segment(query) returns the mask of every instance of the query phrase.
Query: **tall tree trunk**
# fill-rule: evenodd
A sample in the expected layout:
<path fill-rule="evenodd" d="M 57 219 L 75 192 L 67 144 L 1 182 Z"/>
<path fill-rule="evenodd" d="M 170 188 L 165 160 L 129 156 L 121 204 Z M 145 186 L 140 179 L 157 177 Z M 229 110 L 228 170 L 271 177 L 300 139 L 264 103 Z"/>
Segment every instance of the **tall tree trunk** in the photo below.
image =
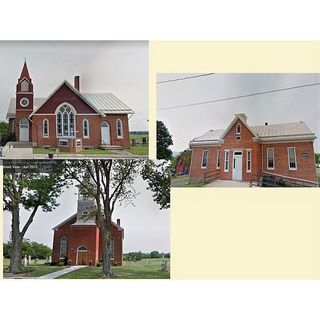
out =
<path fill-rule="evenodd" d="M 19 227 L 20 229 L 19 212 L 19 208 L 20 207 L 16 206 L 15 207 L 12 211 L 12 246 L 9 270 L 13 273 L 19 273 L 23 271 L 22 258 L 22 242 L 23 238 L 20 232 Z"/>
<path fill-rule="evenodd" d="M 103 227 L 101 231 L 102 232 L 103 246 L 102 244 L 103 253 L 102 257 L 103 261 L 103 265 L 102 274 L 104 278 L 109 278 L 113 277 L 113 275 L 111 267 L 111 256 L 110 252 L 111 242 L 111 231 L 105 229 L 107 228 Z"/>

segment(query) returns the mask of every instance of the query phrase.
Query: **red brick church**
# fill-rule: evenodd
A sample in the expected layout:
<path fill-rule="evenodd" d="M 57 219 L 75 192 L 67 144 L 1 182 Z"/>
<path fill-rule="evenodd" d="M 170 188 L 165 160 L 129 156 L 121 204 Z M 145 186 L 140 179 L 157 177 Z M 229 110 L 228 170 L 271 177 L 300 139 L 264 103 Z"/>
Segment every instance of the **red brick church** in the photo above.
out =
<path fill-rule="evenodd" d="M 65 80 L 54 89 L 46 98 L 34 97 L 33 83 L 29 73 L 27 64 L 25 61 L 16 88 L 16 97 L 11 99 L 8 110 L 7 117 L 10 129 L 16 135 L 16 141 L 23 142 L 31 142 L 33 147 L 53 147 L 61 149 L 63 151 L 76 152 L 80 151 L 84 148 L 95 148 L 101 146 L 105 147 L 112 146 L 124 148 L 130 148 L 130 140 L 129 133 L 128 116 L 134 114 L 130 108 L 111 93 L 84 93 L 80 91 L 80 79 L 78 75 L 74 79 L 74 86 Z"/>
<path fill-rule="evenodd" d="M 102 260 L 102 237 L 93 217 L 90 213 L 95 206 L 95 200 L 91 199 L 87 199 L 80 196 L 79 195 L 77 212 L 73 215 L 53 228 L 54 232 L 52 258 L 53 263 L 66 262 L 71 265 L 82 265 L 95 266 L 98 262 Z M 120 225 L 120 219 L 117 219 L 117 223 L 112 223 L 112 233 L 111 256 L 112 265 L 122 265 L 123 253 L 123 246 L 124 230 Z"/>
<path fill-rule="evenodd" d="M 216 130 L 210 130 L 200 136 L 193 139 L 190 143 L 190 147 L 192 150 L 192 155 L 189 182 L 196 183 L 203 180 L 205 176 L 223 180 L 249 181 L 256 177 L 272 177 L 274 181 L 294 181 L 295 185 L 317 186 L 317 179 L 315 157 L 313 145 L 316 136 L 303 121 L 293 123 L 267 124 L 255 126 L 248 125 L 246 114 L 236 114 L 234 118 L 229 124 L 226 129 Z"/>

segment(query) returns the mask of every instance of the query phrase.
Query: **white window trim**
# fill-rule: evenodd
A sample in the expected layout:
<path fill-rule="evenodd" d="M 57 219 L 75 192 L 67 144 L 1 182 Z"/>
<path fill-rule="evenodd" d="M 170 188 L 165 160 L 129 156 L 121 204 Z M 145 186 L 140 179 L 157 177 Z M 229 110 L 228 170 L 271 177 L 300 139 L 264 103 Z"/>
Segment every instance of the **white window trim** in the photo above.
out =
<path fill-rule="evenodd" d="M 208 150 L 203 150 L 202 154 L 201 165 L 201 169 L 206 169 L 208 164 Z M 204 154 L 207 153 L 207 157 L 206 166 L 203 166 Z"/>
<path fill-rule="evenodd" d="M 49 123 L 48 119 L 44 119 L 43 122 L 43 138 L 49 138 Z M 45 122 L 47 122 L 47 133 L 46 135 L 44 129 L 45 127 Z"/>
<path fill-rule="evenodd" d="M 116 125 L 117 137 L 118 138 L 122 139 L 123 137 L 123 124 L 121 119 L 117 119 L 116 121 Z M 118 135 L 118 122 L 120 122 L 121 126 L 120 125 L 121 129 L 121 135 Z"/>
<path fill-rule="evenodd" d="M 20 106 L 24 108 L 28 107 L 30 102 L 28 98 L 24 97 L 22 98 L 21 98 L 19 102 Z M 22 104 L 22 101 L 25 100 L 27 101 L 27 104 L 25 105 Z"/>
<path fill-rule="evenodd" d="M 77 112 L 75 108 L 69 103 L 65 102 L 63 102 L 57 107 L 55 111 L 56 119 L 56 136 L 58 139 L 63 138 L 75 138 L 77 134 L 76 124 L 76 120 Z M 59 112 L 61 107 L 63 106 L 65 105 L 69 106 L 72 110 L 74 114 L 74 135 L 68 136 L 64 136 L 63 133 L 63 116 L 62 119 L 62 135 L 58 135 L 58 125 L 57 116 Z M 70 127 L 69 116 L 68 119 L 68 132 L 70 132 Z"/>
<path fill-rule="evenodd" d="M 267 148 L 267 170 L 275 170 L 275 159 L 274 152 L 274 148 Z M 273 151 L 273 167 L 269 167 L 269 153 L 268 151 L 269 149 Z"/>
<path fill-rule="evenodd" d="M 236 135 L 240 135 L 241 133 L 241 124 L 239 123 L 237 123 L 236 128 Z M 239 127 L 239 131 L 238 133 L 238 129 Z"/>
<path fill-rule="evenodd" d="M 30 82 L 25 78 L 23 78 L 20 83 L 21 92 L 29 92 L 30 90 Z M 27 83 L 28 85 L 28 86 L 27 90 L 22 90 L 23 83 Z"/>
<path fill-rule="evenodd" d="M 228 149 L 226 150 L 225 150 L 224 165 L 224 172 L 229 172 L 230 164 L 230 150 Z M 228 161 L 226 161 L 226 155 L 228 152 Z M 228 169 L 226 169 L 226 165 L 228 162 Z"/>
<path fill-rule="evenodd" d="M 221 149 L 217 150 L 216 165 L 216 169 L 220 169 L 221 163 L 221 150 L 219 150 Z M 219 163 L 219 167 L 218 165 Z"/>
<path fill-rule="evenodd" d="M 89 139 L 90 137 L 90 125 L 88 119 L 83 119 L 83 124 L 82 122 L 83 128 L 83 138 L 85 139 Z M 84 129 L 84 125 L 85 121 L 87 122 L 87 126 L 88 130 L 86 131 L 88 131 L 88 135 L 86 135 L 84 134 L 85 130 Z"/>
<path fill-rule="evenodd" d="M 68 239 L 69 238 L 65 235 L 61 237 L 60 240 L 60 246 L 59 259 L 64 259 L 67 255 L 67 251 Z M 65 249 L 66 252 L 64 257 L 61 256 L 62 242 L 63 239 L 66 239 L 66 249 L 65 247 L 66 251 Z"/>
<path fill-rule="evenodd" d="M 251 173 L 252 169 L 252 149 L 246 149 L 246 171 L 247 173 Z M 250 170 L 248 170 L 248 155 L 250 151 Z"/>
<path fill-rule="evenodd" d="M 287 148 L 288 160 L 288 167 L 290 171 L 297 171 L 297 161 L 296 152 L 296 148 L 294 147 L 289 147 Z M 290 168 L 290 160 L 289 149 L 294 149 L 295 166 L 295 168 Z"/>
<path fill-rule="evenodd" d="M 68 139 L 59 139 L 59 146 L 64 147 L 68 147 Z M 67 142 L 67 144 L 65 145 L 61 145 L 62 140 L 63 142 Z"/>

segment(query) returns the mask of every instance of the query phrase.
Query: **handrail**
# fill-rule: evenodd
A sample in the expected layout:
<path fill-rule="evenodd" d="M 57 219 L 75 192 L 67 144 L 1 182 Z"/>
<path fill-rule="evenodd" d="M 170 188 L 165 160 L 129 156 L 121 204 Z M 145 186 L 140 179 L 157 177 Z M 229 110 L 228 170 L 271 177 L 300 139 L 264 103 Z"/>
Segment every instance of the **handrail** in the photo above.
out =
<path fill-rule="evenodd" d="M 317 182 L 312 182 L 285 177 L 271 174 L 267 173 L 260 173 L 256 174 L 251 174 L 250 179 L 250 187 L 254 186 L 252 185 L 263 187 L 317 187 L 319 186 Z"/>
<path fill-rule="evenodd" d="M 204 173 L 203 178 L 203 182 L 202 180 L 203 185 L 207 184 L 208 183 L 218 179 L 220 177 L 220 173 L 221 173 L 220 169 L 215 169 L 217 170 L 208 171 Z"/>

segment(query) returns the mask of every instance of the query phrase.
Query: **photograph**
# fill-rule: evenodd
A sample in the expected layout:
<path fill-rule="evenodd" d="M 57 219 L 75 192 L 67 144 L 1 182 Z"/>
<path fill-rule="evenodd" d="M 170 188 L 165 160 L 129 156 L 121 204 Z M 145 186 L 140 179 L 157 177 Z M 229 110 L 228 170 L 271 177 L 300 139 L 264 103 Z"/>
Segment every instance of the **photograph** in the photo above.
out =
<path fill-rule="evenodd" d="M 56 160 L 4 160 L 4 190 L 3 201 L 4 205 L 3 224 L 4 239 L 3 248 L 3 279 L 170 279 L 170 164 L 165 161 L 158 161 L 127 159 Z"/>
<path fill-rule="evenodd" d="M 200 74 L 158 74 L 157 81 L 157 158 L 171 160 L 172 169 L 171 187 L 318 187 L 320 179 L 320 143 L 318 138 L 320 134 L 319 124 L 320 108 L 320 74 L 249 73 L 229 74 L 210 73 Z"/>
<path fill-rule="evenodd" d="M 34 159 L 57 158 L 61 159 L 82 158 L 147 158 L 149 141 L 148 126 L 148 41 L 14 41 L 10 42 L 0 41 L 0 70 L 4 80 L 0 85 L 0 98 L 2 107 L 0 115 L 1 127 L 1 153 L 4 159 Z"/>

